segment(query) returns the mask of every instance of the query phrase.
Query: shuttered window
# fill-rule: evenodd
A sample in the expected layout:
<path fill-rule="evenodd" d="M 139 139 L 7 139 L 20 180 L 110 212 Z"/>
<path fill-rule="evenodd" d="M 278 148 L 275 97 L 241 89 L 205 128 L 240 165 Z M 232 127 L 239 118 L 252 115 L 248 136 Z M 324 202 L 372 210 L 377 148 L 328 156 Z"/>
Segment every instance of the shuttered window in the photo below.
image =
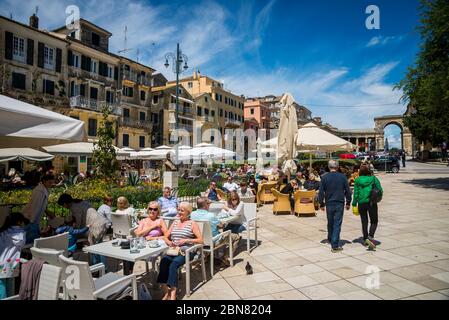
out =
<path fill-rule="evenodd" d="M 129 147 L 129 135 L 127 134 L 123 134 L 123 147 Z"/>
<path fill-rule="evenodd" d="M 43 81 L 43 93 L 45 94 L 54 95 L 54 81 L 49 80 L 45 79 Z"/>
<path fill-rule="evenodd" d="M 97 136 L 97 120 L 95 119 L 89 119 L 88 122 L 88 135 L 93 137 L 96 136 Z"/>
<path fill-rule="evenodd" d="M 141 148 L 145 148 L 145 136 L 139 136 L 139 147 Z"/>
<path fill-rule="evenodd" d="M 13 72 L 12 75 L 12 87 L 16 89 L 19 89 L 26 90 L 26 78 L 25 74 L 17 73 Z"/>

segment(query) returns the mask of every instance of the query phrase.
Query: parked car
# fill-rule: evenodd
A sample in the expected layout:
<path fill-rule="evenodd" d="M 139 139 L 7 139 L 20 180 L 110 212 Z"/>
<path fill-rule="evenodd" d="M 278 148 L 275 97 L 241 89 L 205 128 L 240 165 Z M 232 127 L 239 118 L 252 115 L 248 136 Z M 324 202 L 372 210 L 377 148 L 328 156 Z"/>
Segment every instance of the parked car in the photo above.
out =
<path fill-rule="evenodd" d="M 399 172 L 400 166 L 399 162 L 395 157 L 391 156 L 380 156 L 375 159 L 372 163 L 375 169 L 379 171 L 383 171 L 397 173 Z"/>
<path fill-rule="evenodd" d="M 339 158 L 342 159 L 356 159 L 356 156 L 354 154 L 348 153 L 346 154 L 340 154 Z"/>

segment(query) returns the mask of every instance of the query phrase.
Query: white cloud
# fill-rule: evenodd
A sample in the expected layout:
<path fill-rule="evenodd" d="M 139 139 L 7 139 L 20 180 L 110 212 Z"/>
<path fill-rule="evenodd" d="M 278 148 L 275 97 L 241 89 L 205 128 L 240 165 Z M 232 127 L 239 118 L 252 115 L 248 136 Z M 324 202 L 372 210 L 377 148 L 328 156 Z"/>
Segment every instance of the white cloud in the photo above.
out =
<path fill-rule="evenodd" d="M 368 69 L 356 78 L 353 74 L 357 71 L 342 67 L 325 70 L 318 70 L 298 73 L 293 70 L 280 69 L 267 73 L 262 73 L 255 71 L 247 72 L 236 78 L 230 74 L 224 78 L 229 88 L 236 90 L 236 93 L 251 96 L 258 96 L 270 94 L 280 95 L 284 92 L 291 92 L 297 101 L 303 104 L 313 112 L 313 116 L 320 116 L 324 121 L 340 128 L 374 128 L 373 117 L 388 114 L 401 114 L 405 111 L 405 107 L 401 105 L 392 106 L 383 104 L 397 103 L 402 94 L 400 91 L 393 91 L 393 84 L 385 82 L 385 78 L 392 69 L 396 67 L 397 62 L 391 62 L 377 65 Z M 329 106 L 366 106 L 370 107 L 344 108 Z"/>
<path fill-rule="evenodd" d="M 405 37 L 401 35 L 395 36 L 386 36 L 386 37 L 379 35 L 381 36 L 376 36 L 372 37 L 366 45 L 366 47 L 383 46 L 389 43 L 395 42 L 399 42 L 403 40 L 404 38 Z"/>

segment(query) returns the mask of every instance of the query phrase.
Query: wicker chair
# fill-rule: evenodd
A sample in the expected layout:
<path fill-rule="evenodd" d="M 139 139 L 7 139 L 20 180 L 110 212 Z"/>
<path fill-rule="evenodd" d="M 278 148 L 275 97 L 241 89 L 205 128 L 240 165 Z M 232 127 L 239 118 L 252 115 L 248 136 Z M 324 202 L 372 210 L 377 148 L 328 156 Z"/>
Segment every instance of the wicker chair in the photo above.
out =
<path fill-rule="evenodd" d="M 274 202 L 275 200 L 275 198 L 271 190 L 276 186 L 276 182 L 266 182 L 268 183 L 261 184 L 259 185 L 258 200 L 259 203 L 263 203 L 264 204 L 268 202 Z"/>
<path fill-rule="evenodd" d="M 290 213 L 291 211 L 291 207 L 290 198 L 289 194 L 283 194 L 281 193 L 277 190 L 273 188 L 272 190 L 271 190 L 275 198 L 275 200 L 273 204 L 273 214 L 277 215 L 279 211 L 280 212 L 286 212 Z"/>
<path fill-rule="evenodd" d="M 314 202 L 316 192 L 315 190 L 309 191 L 308 191 L 299 190 L 294 193 L 295 207 L 295 215 L 305 214 L 306 215 L 312 215 L 312 214 L 316 216 L 316 212 Z"/>

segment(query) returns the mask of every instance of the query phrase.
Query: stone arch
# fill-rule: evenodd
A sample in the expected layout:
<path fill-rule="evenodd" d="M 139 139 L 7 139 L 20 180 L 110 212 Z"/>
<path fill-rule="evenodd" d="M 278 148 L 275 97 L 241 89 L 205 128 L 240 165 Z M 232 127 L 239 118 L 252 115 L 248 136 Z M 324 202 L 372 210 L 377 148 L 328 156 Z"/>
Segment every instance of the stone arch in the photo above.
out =
<path fill-rule="evenodd" d="M 384 149 L 384 139 L 385 141 L 384 131 L 387 126 L 393 124 L 398 126 L 401 130 L 401 139 L 402 149 L 404 149 L 407 155 L 413 155 L 414 150 L 413 149 L 413 139 L 412 135 L 410 131 L 404 124 L 403 119 L 403 115 L 392 115 L 386 116 L 378 117 L 374 119 L 375 123 L 376 137 L 376 149 L 379 150 Z"/>

